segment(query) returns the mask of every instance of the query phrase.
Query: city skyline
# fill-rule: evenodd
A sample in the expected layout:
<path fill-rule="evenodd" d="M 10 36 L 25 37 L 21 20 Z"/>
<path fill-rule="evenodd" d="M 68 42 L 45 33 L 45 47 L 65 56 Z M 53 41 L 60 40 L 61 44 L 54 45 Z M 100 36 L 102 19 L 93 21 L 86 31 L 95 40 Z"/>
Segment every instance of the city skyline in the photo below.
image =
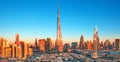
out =
<path fill-rule="evenodd" d="M 68 2 L 67 4 L 68 0 L 64 1 L 65 0 L 60 0 L 60 8 L 61 20 L 62 34 L 63 42 L 66 41 L 68 42 L 79 41 L 81 35 L 83 35 L 85 39 L 85 41 L 94 39 L 93 38 L 93 29 L 97 26 L 99 34 L 100 41 L 103 40 L 109 39 L 113 41 L 114 41 L 115 38 L 119 38 L 120 36 L 120 29 L 119 25 L 120 15 L 120 9 L 119 7 L 120 5 L 118 0 L 112 1 L 112 0 L 108 2 L 107 0 L 103 1 L 86 1 L 88 2 L 76 0 L 75 1 L 69 0 L 69 4 Z M 26 40 L 31 41 L 31 39 L 34 43 L 34 39 L 37 38 L 43 38 L 52 37 L 55 41 L 56 37 L 56 29 L 57 23 L 56 25 L 57 19 L 57 14 L 58 2 L 59 1 L 55 0 L 52 2 L 51 0 L 47 0 L 43 1 L 44 0 L 36 1 L 38 0 L 32 1 L 33 0 L 27 1 L 22 1 L 17 0 L 19 1 L 10 1 L 4 2 L 6 1 L 1 1 L 0 6 L 1 10 L 0 11 L 0 22 L 3 24 L 0 24 L 1 31 L 0 32 L 0 37 L 4 37 L 5 38 L 9 41 L 9 40 L 14 42 L 15 38 L 15 34 L 17 34 L 17 32 L 20 36 L 20 40 Z"/>

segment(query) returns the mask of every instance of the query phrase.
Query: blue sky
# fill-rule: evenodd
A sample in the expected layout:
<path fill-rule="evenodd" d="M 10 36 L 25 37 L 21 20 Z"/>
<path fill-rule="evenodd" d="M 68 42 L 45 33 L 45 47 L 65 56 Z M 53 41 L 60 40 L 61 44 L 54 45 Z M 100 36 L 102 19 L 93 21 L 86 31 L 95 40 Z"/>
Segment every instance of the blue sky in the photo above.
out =
<path fill-rule="evenodd" d="M 81 34 L 83 34 L 85 38 L 85 40 L 92 40 L 93 36 L 93 30 L 97 25 L 99 36 L 101 40 L 108 39 L 120 38 L 120 0 L 60 0 L 60 14 L 61 18 L 60 18 L 62 30 L 62 34 L 63 40 L 68 42 L 71 41 L 79 41 Z M 16 32 L 17 33 L 21 34 L 20 35 L 21 40 L 28 40 L 36 38 L 44 38 L 51 37 L 55 39 L 56 38 L 57 20 L 58 1 L 59 0 L 0 0 L 0 37 L 4 37 L 11 41 L 14 41 Z"/>

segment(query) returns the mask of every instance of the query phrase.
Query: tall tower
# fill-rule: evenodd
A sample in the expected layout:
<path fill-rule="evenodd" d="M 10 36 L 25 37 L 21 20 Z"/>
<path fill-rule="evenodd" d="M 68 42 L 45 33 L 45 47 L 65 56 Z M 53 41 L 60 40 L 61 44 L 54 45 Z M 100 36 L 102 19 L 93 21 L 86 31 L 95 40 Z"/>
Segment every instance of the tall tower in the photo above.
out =
<path fill-rule="evenodd" d="M 63 51 L 63 47 L 62 36 L 61 30 L 60 19 L 60 5 L 58 3 L 58 12 L 57 25 L 57 34 L 56 43 L 56 47 L 58 51 L 58 52 L 62 52 Z"/>
<path fill-rule="evenodd" d="M 36 51 L 38 49 L 37 38 L 35 40 L 35 45 Z"/>
<path fill-rule="evenodd" d="M 97 49 L 99 52 L 100 48 L 100 43 L 98 34 L 98 30 L 96 33 L 97 37 Z"/>
<path fill-rule="evenodd" d="M 19 34 L 16 34 L 16 38 L 15 42 L 18 46 L 19 42 Z"/>
<path fill-rule="evenodd" d="M 85 46 L 84 45 L 84 37 L 85 36 L 81 35 L 79 45 L 79 47 L 82 51 L 83 50 Z"/>
<path fill-rule="evenodd" d="M 97 46 L 98 42 L 97 44 L 98 41 L 97 39 L 98 37 L 97 32 L 97 28 L 94 29 L 94 30 L 93 43 L 93 56 L 91 57 L 96 58 L 98 58 L 98 51 Z"/>

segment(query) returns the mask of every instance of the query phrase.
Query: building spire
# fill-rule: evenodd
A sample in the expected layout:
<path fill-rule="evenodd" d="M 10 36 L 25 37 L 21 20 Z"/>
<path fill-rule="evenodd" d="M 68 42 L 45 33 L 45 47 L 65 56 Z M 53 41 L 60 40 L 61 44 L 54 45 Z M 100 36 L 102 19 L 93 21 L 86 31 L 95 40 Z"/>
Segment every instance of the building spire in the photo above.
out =
<path fill-rule="evenodd" d="M 60 20 L 60 3 L 58 1 L 58 12 L 57 25 L 57 39 L 62 39 L 61 29 Z"/>
<path fill-rule="evenodd" d="M 61 30 L 60 19 L 60 5 L 58 1 L 58 11 L 57 24 L 57 32 L 56 43 L 56 47 L 58 51 L 58 52 L 62 52 L 63 51 L 63 47 L 62 36 Z"/>

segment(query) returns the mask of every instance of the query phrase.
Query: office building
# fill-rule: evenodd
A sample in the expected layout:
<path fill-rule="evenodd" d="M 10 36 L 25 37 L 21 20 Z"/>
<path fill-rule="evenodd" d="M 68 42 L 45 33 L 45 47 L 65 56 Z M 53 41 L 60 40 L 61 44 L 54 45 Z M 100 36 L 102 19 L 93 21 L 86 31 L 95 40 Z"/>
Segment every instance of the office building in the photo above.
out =
<path fill-rule="evenodd" d="M 19 42 L 19 34 L 16 34 L 15 41 L 15 42 L 18 46 Z"/>
<path fill-rule="evenodd" d="M 98 41 L 97 39 L 98 37 L 97 32 L 97 28 L 94 29 L 94 30 L 93 43 L 93 53 L 92 58 L 98 58 L 98 51 L 97 46 L 98 42 L 97 44 Z"/>
<path fill-rule="evenodd" d="M 45 51 L 46 47 L 46 40 L 44 39 L 39 39 L 39 50 L 43 52 Z"/>
<path fill-rule="evenodd" d="M 85 49 L 84 37 L 85 36 L 81 35 L 79 44 L 79 48 L 82 50 Z"/>
<path fill-rule="evenodd" d="M 115 39 L 115 43 L 117 51 L 118 50 L 120 50 L 120 39 Z"/>

